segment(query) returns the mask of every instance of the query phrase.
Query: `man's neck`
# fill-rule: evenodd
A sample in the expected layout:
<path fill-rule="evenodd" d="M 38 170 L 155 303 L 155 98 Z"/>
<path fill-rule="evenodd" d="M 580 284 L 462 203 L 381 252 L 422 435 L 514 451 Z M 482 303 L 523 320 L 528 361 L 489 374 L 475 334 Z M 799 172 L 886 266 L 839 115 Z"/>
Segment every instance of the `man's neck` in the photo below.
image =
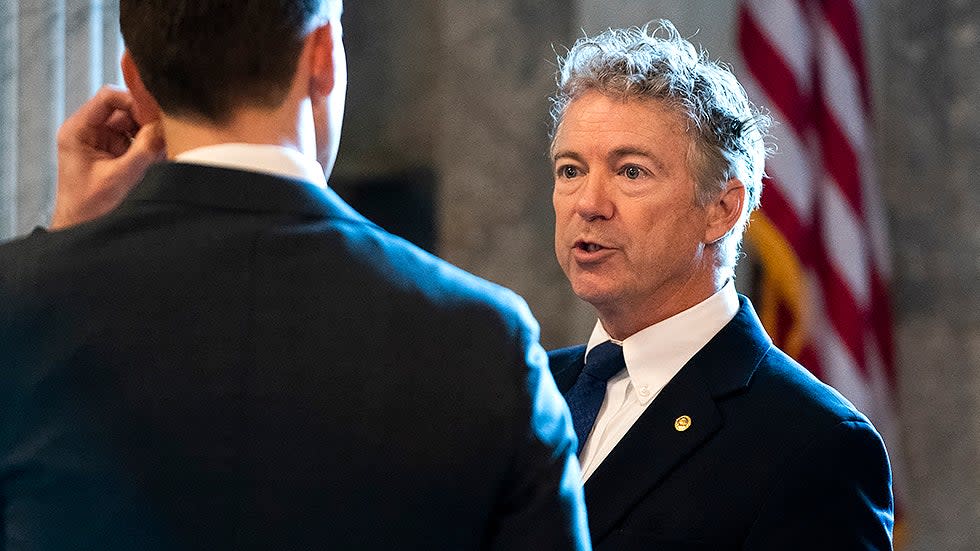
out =
<path fill-rule="evenodd" d="M 728 280 L 728 276 L 715 268 L 701 273 L 692 274 L 690 279 L 661 289 L 657 296 L 648 297 L 645 301 L 638 302 L 603 304 L 594 304 L 603 327 L 613 339 L 621 341 L 644 329 L 682 312 L 702 302 L 722 289 Z"/>
<path fill-rule="evenodd" d="M 306 131 L 302 117 L 295 112 L 283 109 L 268 110 L 251 108 L 238 109 L 228 121 L 218 124 L 198 118 L 174 117 L 164 115 L 162 119 L 163 129 L 167 146 L 167 158 L 172 159 L 184 152 L 203 147 L 228 143 L 238 143 L 272 145 L 290 148 L 313 157 L 316 153 L 311 131 Z"/>

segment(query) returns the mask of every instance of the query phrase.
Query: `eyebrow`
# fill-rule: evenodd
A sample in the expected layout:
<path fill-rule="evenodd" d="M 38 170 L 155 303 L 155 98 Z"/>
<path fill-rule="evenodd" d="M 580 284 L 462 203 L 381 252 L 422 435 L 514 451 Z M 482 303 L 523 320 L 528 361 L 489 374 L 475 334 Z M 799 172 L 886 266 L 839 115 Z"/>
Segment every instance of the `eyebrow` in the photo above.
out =
<path fill-rule="evenodd" d="M 579 154 L 572 151 L 563 150 L 555 153 L 552 156 L 552 162 L 556 161 L 561 158 L 568 158 L 584 164 L 584 160 Z"/>
<path fill-rule="evenodd" d="M 666 171 L 666 165 L 662 162 L 658 156 L 648 150 L 638 147 L 625 146 L 627 147 L 615 148 L 610 155 L 610 160 L 617 160 L 627 156 L 632 156 L 632 155 L 645 157 L 655 164 L 657 169 L 662 171 Z"/>

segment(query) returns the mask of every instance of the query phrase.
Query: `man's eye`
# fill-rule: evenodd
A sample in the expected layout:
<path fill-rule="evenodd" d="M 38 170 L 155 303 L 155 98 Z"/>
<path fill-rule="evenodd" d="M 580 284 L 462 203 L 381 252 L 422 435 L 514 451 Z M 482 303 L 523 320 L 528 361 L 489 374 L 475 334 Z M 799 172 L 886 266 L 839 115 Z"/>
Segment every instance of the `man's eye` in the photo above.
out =
<path fill-rule="evenodd" d="M 564 178 L 574 178 L 578 176 L 579 172 L 577 168 L 573 166 L 569 165 L 565 165 L 559 169 L 559 175 Z"/>
<path fill-rule="evenodd" d="M 642 170 L 635 166 L 629 166 L 623 169 L 623 173 L 626 178 L 631 179 L 639 179 L 642 175 Z"/>

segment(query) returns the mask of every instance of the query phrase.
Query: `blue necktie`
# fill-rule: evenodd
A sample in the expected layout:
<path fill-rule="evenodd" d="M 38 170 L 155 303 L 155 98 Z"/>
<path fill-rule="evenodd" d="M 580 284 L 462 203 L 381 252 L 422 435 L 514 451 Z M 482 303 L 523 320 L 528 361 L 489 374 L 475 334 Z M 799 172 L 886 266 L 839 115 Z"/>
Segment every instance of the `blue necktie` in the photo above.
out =
<path fill-rule="evenodd" d="M 578 454 L 582 449 L 596 419 L 605 395 L 607 381 L 614 375 L 625 368 L 625 363 L 622 346 L 606 340 L 589 351 L 585 365 L 577 380 L 565 395 L 572 417 L 574 429 L 578 438 Z"/>

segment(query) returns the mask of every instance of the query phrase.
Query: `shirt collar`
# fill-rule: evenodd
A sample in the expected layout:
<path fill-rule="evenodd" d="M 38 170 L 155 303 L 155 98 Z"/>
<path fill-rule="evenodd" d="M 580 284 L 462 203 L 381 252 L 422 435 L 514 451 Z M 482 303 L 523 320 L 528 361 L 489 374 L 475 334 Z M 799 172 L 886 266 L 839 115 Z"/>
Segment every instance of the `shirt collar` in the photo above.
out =
<path fill-rule="evenodd" d="M 175 162 L 203 165 L 264 173 L 295 178 L 310 182 L 322 188 L 326 188 L 327 184 L 322 167 L 319 163 L 294 149 L 280 146 L 265 144 L 227 143 L 196 148 L 182 153 L 173 158 Z"/>
<path fill-rule="evenodd" d="M 670 379 L 734 317 L 740 307 L 733 281 L 729 280 L 719 291 L 698 304 L 671 317 L 639 331 L 622 342 L 626 367 L 634 390 L 643 389 L 643 393 L 637 393 L 637 398 L 642 404 L 654 398 Z M 587 351 L 607 340 L 612 340 L 599 321 L 595 326 L 587 346 Z"/>

